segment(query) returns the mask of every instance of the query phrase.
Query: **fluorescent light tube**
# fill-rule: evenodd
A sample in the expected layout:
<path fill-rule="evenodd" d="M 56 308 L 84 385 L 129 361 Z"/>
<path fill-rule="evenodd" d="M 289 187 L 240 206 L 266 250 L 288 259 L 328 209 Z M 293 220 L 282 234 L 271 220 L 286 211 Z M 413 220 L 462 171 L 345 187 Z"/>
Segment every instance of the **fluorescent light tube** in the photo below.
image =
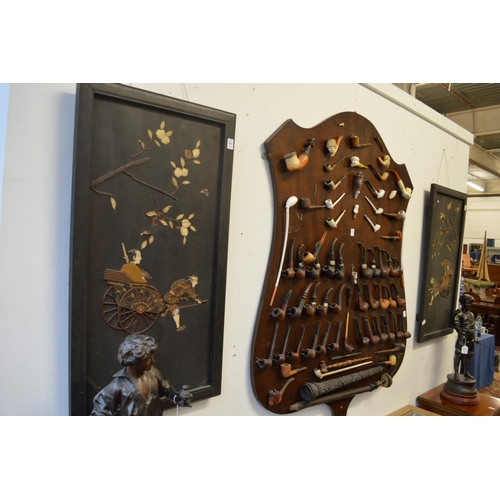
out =
<path fill-rule="evenodd" d="M 481 187 L 469 181 L 467 181 L 467 185 L 481 192 L 484 192 L 484 188 Z"/>

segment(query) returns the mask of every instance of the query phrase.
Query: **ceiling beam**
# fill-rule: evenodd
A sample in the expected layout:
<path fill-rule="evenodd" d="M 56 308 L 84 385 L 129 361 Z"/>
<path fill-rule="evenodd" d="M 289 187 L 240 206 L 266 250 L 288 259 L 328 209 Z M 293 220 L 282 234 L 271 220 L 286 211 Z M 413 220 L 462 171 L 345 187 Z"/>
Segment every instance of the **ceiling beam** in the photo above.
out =
<path fill-rule="evenodd" d="M 470 148 L 469 159 L 470 163 L 481 168 L 486 171 L 500 178 L 500 160 L 479 146 L 474 144 Z"/>

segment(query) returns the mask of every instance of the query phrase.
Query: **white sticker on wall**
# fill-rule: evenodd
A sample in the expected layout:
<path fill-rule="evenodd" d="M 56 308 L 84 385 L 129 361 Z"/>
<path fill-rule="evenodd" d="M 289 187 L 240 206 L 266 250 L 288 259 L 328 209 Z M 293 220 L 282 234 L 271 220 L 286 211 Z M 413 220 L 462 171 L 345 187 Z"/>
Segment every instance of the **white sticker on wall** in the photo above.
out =
<path fill-rule="evenodd" d="M 350 236 L 353 237 L 355 233 L 355 232 L 354 228 L 351 228 L 350 232 Z"/>

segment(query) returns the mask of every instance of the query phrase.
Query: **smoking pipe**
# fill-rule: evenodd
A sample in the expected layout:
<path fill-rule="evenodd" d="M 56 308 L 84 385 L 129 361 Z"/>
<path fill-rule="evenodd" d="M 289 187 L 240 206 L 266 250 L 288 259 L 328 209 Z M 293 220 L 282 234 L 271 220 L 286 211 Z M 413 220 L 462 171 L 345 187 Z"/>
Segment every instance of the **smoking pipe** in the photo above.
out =
<path fill-rule="evenodd" d="M 395 235 L 391 235 L 382 236 L 380 237 L 387 240 L 401 242 L 402 240 L 402 235 L 401 231 L 395 231 Z"/>
<path fill-rule="evenodd" d="M 286 360 L 286 349 L 288 341 L 291 328 L 289 325 L 287 328 L 286 335 L 283 347 L 283 350 L 281 354 L 275 354 L 273 357 L 273 361 L 274 363 L 279 365 L 283 364 Z"/>
<path fill-rule="evenodd" d="M 382 343 L 385 343 L 389 341 L 389 337 L 386 333 L 381 331 L 380 327 L 377 321 L 377 317 L 374 315 L 372 315 L 373 325 L 374 327 L 375 335 L 379 337 Z"/>
<path fill-rule="evenodd" d="M 405 334 L 402 330 L 398 330 L 398 328 L 395 315 L 394 314 L 392 311 L 389 311 L 390 314 L 392 319 L 396 339 L 400 339 L 405 338 Z"/>
<path fill-rule="evenodd" d="M 326 163 L 323 166 L 323 167 L 326 172 L 330 172 L 331 171 L 341 162 L 347 158 L 344 156 L 333 165 Z"/>
<path fill-rule="evenodd" d="M 279 325 L 280 324 L 276 323 L 275 326 L 273 337 L 270 350 L 269 357 L 266 359 L 261 358 L 257 358 L 256 362 L 258 366 L 262 369 L 271 366 L 273 361 L 273 356 L 276 338 Z"/>
<path fill-rule="evenodd" d="M 400 263 L 398 259 L 394 258 L 391 260 L 396 263 L 396 267 L 395 265 L 394 269 L 397 270 L 397 277 L 401 277 L 403 275 L 403 271 L 400 265 Z"/>
<path fill-rule="evenodd" d="M 312 279 L 316 279 L 319 277 L 321 270 L 321 265 L 317 261 L 318 254 L 324 241 L 326 237 L 327 232 L 324 232 L 320 240 L 316 243 L 313 256 L 314 258 L 314 265 L 307 268 L 306 272 L 306 276 Z"/>
<path fill-rule="evenodd" d="M 377 335 L 373 335 L 369 322 L 368 318 L 367 316 L 363 316 L 363 318 L 365 326 L 365 330 L 368 337 L 371 345 L 378 345 L 381 341 L 380 337 Z"/>
<path fill-rule="evenodd" d="M 366 357 L 356 358 L 334 363 L 329 365 L 327 365 L 325 361 L 321 361 L 319 369 L 321 373 L 326 373 L 330 370 L 341 368 L 362 362 L 367 361 L 372 359 L 371 355 Z"/>
<path fill-rule="evenodd" d="M 392 277 L 397 277 L 398 272 L 397 269 L 393 268 L 392 265 L 392 260 L 389 254 L 386 250 L 382 249 L 381 252 L 385 255 L 386 259 L 386 262 L 389 269 L 389 276 Z"/>
<path fill-rule="evenodd" d="M 377 157 L 377 160 L 380 165 L 384 167 L 389 168 L 391 160 L 390 156 L 386 154 L 382 157 Z"/>
<path fill-rule="evenodd" d="M 299 359 L 301 346 L 304 337 L 305 331 L 305 326 L 303 326 L 302 329 L 301 337 L 299 341 L 298 346 L 296 351 L 287 351 L 285 356 L 287 360 L 295 360 Z"/>
<path fill-rule="evenodd" d="M 322 271 L 323 274 L 329 278 L 333 279 L 334 278 L 335 266 L 335 258 L 334 247 L 338 239 L 339 238 L 335 238 L 332 243 L 330 248 L 328 265 L 323 266 Z"/>
<path fill-rule="evenodd" d="M 297 279 L 304 279 L 305 277 L 306 272 L 305 267 L 302 260 L 302 250 L 304 246 L 305 245 L 301 244 L 298 249 L 297 254 L 297 267 L 294 268 L 294 278 Z"/>
<path fill-rule="evenodd" d="M 336 153 L 341 142 L 344 137 L 345 136 L 341 135 L 336 138 L 332 138 L 326 141 L 326 149 L 327 149 L 330 156 L 331 157 L 333 157 Z"/>
<path fill-rule="evenodd" d="M 379 300 L 377 300 L 373 297 L 369 288 L 368 284 L 364 283 L 363 285 L 365 289 L 367 298 L 370 309 L 374 311 L 379 309 L 380 304 Z"/>
<path fill-rule="evenodd" d="M 328 358 L 332 361 L 346 360 L 344 359 L 349 358 L 360 355 L 362 353 L 360 352 L 352 352 L 354 353 L 346 354 L 339 356 L 330 357 Z"/>
<path fill-rule="evenodd" d="M 342 310 L 341 299 L 343 290 L 347 284 L 343 284 L 340 288 L 337 295 L 337 299 L 335 303 L 329 304 L 329 311 L 336 315 L 340 314 Z"/>
<path fill-rule="evenodd" d="M 291 365 L 288 363 L 283 363 L 280 367 L 281 376 L 284 378 L 287 378 L 298 373 L 307 369 L 307 367 L 303 367 L 296 369 L 291 370 Z"/>
<path fill-rule="evenodd" d="M 363 300 L 360 288 L 360 286 L 357 282 L 355 285 L 357 297 L 357 302 L 358 310 L 363 312 L 367 311 L 369 307 L 369 303 Z"/>
<path fill-rule="evenodd" d="M 313 339 L 312 347 L 310 348 L 306 348 L 301 351 L 301 354 L 304 358 L 309 359 L 313 359 L 315 358 L 317 353 L 316 348 L 318 344 L 318 341 L 320 329 L 320 323 L 318 320 L 316 332 Z"/>
<path fill-rule="evenodd" d="M 391 292 L 387 286 L 385 285 L 383 285 L 383 289 L 387 291 L 389 303 L 389 308 L 392 309 L 396 308 L 397 306 L 397 302 L 392 297 Z"/>
<path fill-rule="evenodd" d="M 316 308 L 316 313 L 320 316 L 324 316 L 327 314 L 328 310 L 329 303 L 328 302 L 329 294 L 333 291 L 333 287 L 329 287 L 325 293 L 322 304 L 318 304 Z"/>
<path fill-rule="evenodd" d="M 295 271 L 293 263 L 294 257 L 294 248 L 295 238 L 292 238 L 291 243 L 290 250 L 289 267 L 286 269 L 282 271 L 282 278 L 292 279 L 295 275 Z"/>
<path fill-rule="evenodd" d="M 349 354 L 353 352 L 354 348 L 348 344 L 348 339 L 349 319 L 349 312 L 347 312 L 346 318 L 345 329 L 343 347 L 344 351 L 348 353 Z"/>
<path fill-rule="evenodd" d="M 332 218 L 331 217 L 326 219 L 326 223 L 329 227 L 336 228 L 338 227 L 338 223 L 339 223 L 341 219 L 344 215 L 346 211 L 345 209 L 336 220 Z"/>
<path fill-rule="evenodd" d="M 384 209 L 382 208 L 376 208 L 376 207 L 370 200 L 366 195 L 365 197 L 366 201 L 367 201 L 375 214 L 378 215 L 382 214 L 384 211 Z"/>
<path fill-rule="evenodd" d="M 368 167 L 379 181 L 384 181 L 389 177 L 389 173 L 387 172 L 383 172 L 385 173 L 381 174 L 375 170 L 375 168 L 370 164 L 369 163 Z"/>
<path fill-rule="evenodd" d="M 355 323 L 355 327 L 358 341 L 359 344 L 363 347 L 367 346 L 370 342 L 370 338 L 363 336 L 363 334 L 360 325 L 359 320 L 356 316 L 354 319 Z"/>
<path fill-rule="evenodd" d="M 340 320 L 337 325 L 337 330 L 335 340 L 334 342 L 327 344 L 327 350 L 331 352 L 335 352 L 340 350 L 339 340 L 341 331 L 342 323 Z"/>
<path fill-rule="evenodd" d="M 362 255 L 361 256 L 361 275 L 363 278 L 370 279 L 373 275 L 373 270 L 372 268 L 368 268 L 366 262 L 366 252 L 365 248 L 362 243 L 358 242 L 358 244 L 361 250 Z"/>
<path fill-rule="evenodd" d="M 391 170 L 389 171 L 393 173 L 396 180 L 396 183 L 401 195 L 404 199 L 410 199 L 412 195 L 412 189 L 408 187 L 405 187 L 405 186 L 399 174 L 396 170 Z"/>
<path fill-rule="evenodd" d="M 383 213 L 385 216 L 395 221 L 404 220 L 406 219 L 406 212 L 402 210 L 401 210 L 396 213 Z"/>
<path fill-rule="evenodd" d="M 342 251 L 344 244 L 345 243 L 341 243 L 341 244 L 338 251 L 338 266 L 335 268 L 334 273 L 334 278 L 338 280 L 340 280 L 344 278 L 345 272 L 345 268 L 342 255 Z"/>
<path fill-rule="evenodd" d="M 287 293 L 285 297 L 282 305 L 281 308 L 273 308 L 271 315 L 274 319 L 276 319 L 280 320 L 285 318 L 286 316 L 286 309 L 291 295 L 293 290 L 291 288 Z"/>
<path fill-rule="evenodd" d="M 379 278 L 381 273 L 381 271 L 380 269 L 376 267 L 376 264 L 374 252 L 370 249 L 367 250 L 370 252 L 371 258 L 371 268 L 373 271 L 373 277 L 375 278 Z"/>
<path fill-rule="evenodd" d="M 406 301 L 402 298 L 401 297 L 398 292 L 395 284 L 391 282 L 390 284 L 392 292 L 396 302 L 399 307 L 403 307 L 406 305 Z"/>
<path fill-rule="evenodd" d="M 362 366 L 373 363 L 373 361 L 368 361 L 364 362 L 358 363 L 352 366 L 349 366 L 329 372 L 323 373 L 322 373 L 320 369 L 314 369 L 313 371 L 316 376 L 321 379 L 327 376 L 328 376 L 349 370 L 357 368 L 361 366 Z"/>
<path fill-rule="evenodd" d="M 276 389 L 271 389 L 268 393 L 268 404 L 269 406 L 273 406 L 280 403 L 284 392 L 290 383 L 296 379 L 292 377 L 292 378 L 288 379 L 279 391 Z"/>
<path fill-rule="evenodd" d="M 364 217 L 367 221 L 374 232 L 377 232 L 382 227 L 378 224 L 374 224 L 366 214 L 364 214 Z"/>
<path fill-rule="evenodd" d="M 375 365 L 388 365 L 395 366 L 397 361 L 397 357 L 394 355 L 390 355 L 388 360 L 375 363 L 377 364 Z"/>
<path fill-rule="evenodd" d="M 288 309 L 287 314 L 290 318 L 295 319 L 301 316 L 304 305 L 308 294 L 311 287 L 312 287 L 312 283 L 309 283 L 304 291 L 299 303 L 298 307 L 293 307 Z"/>
<path fill-rule="evenodd" d="M 334 190 L 340 185 L 342 181 L 346 179 L 347 176 L 345 175 L 342 177 L 341 177 L 339 181 L 335 183 L 331 180 L 329 180 L 325 181 L 324 185 L 325 189 L 330 190 Z"/>
<path fill-rule="evenodd" d="M 400 324 L 401 331 L 402 331 L 405 338 L 409 338 L 411 337 L 411 333 L 407 331 L 404 325 L 404 321 L 403 314 L 399 312 L 398 317 Z"/>
<path fill-rule="evenodd" d="M 354 177 L 353 190 L 353 195 L 354 199 L 358 199 L 357 198 L 360 193 L 363 184 L 364 178 L 364 176 L 362 172 L 357 172 Z"/>
<path fill-rule="evenodd" d="M 303 312 L 306 316 L 310 317 L 314 315 L 316 311 L 317 301 L 316 303 L 317 297 L 317 289 L 320 283 L 319 281 L 314 287 L 313 290 L 311 298 L 311 302 L 304 305 Z"/>
<path fill-rule="evenodd" d="M 351 287 L 350 286 L 347 290 L 346 295 L 346 307 L 349 307 L 351 298 L 353 292 Z"/>
<path fill-rule="evenodd" d="M 367 169 L 368 167 L 360 162 L 359 157 L 355 156 L 352 156 L 350 159 L 350 167 L 353 168 L 360 168 Z"/>
<path fill-rule="evenodd" d="M 403 352 L 405 349 L 405 345 L 401 343 L 395 343 L 391 349 L 375 351 L 373 354 L 379 354 L 398 353 Z"/>
<path fill-rule="evenodd" d="M 371 181 L 367 180 L 365 182 L 370 190 L 374 196 L 378 199 L 382 198 L 385 194 L 385 190 L 381 189 L 380 190 L 376 190 L 370 182 Z"/>
<path fill-rule="evenodd" d="M 390 304 L 390 301 L 384 297 L 380 287 L 380 284 L 376 283 L 375 287 L 378 293 L 379 306 L 381 310 L 385 310 L 389 308 Z"/>
<path fill-rule="evenodd" d="M 285 255 L 287 245 L 287 241 L 289 228 L 289 209 L 293 206 L 298 202 L 298 198 L 295 196 L 291 196 L 286 200 L 285 207 L 285 231 L 283 247 L 282 253 L 278 270 L 277 277 L 272 295 L 270 302 L 270 306 L 272 306 L 274 301 L 275 296 L 281 276 L 281 272 Z"/>
<path fill-rule="evenodd" d="M 316 350 L 318 355 L 325 354 L 327 349 L 327 347 L 326 349 L 328 339 L 330 332 L 331 326 L 331 322 L 327 322 L 327 328 L 322 343 L 316 347 Z"/>
<path fill-rule="evenodd" d="M 309 161 L 309 156 L 311 148 L 315 145 L 315 138 L 309 138 L 304 151 L 297 158 L 297 153 L 294 151 L 284 156 L 282 160 L 285 160 L 286 167 L 288 171 L 293 172 L 299 171 L 303 169 L 307 165 Z"/>
<path fill-rule="evenodd" d="M 326 236 L 327 232 L 324 232 L 321 238 L 315 245 L 313 253 L 309 252 L 304 252 L 302 255 L 302 262 L 305 264 L 311 264 L 316 260 L 318 252 L 322 245 Z"/>
<path fill-rule="evenodd" d="M 386 316 L 381 316 L 382 321 L 383 325 L 383 328 L 385 332 L 388 336 L 390 341 L 394 341 L 395 337 L 395 333 L 390 331 L 390 330 L 387 318 Z"/>
<path fill-rule="evenodd" d="M 390 271 L 389 267 L 384 265 L 383 260 L 382 254 L 379 247 L 375 247 L 377 254 L 379 263 L 379 267 L 381 271 L 380 276 L 380 278 L 384 279 L 388 277 L 390 272 Z"/>
<path fill-rule="evenodd" d="M 352 135 L 351 134 L 350 139 L 351 148 L 355 149 L 362 148 L 366 147 L 371 145 L 373 143 L 364 143 L 360 144 L 360 140 L 358 136 L 354 135 Z"/>

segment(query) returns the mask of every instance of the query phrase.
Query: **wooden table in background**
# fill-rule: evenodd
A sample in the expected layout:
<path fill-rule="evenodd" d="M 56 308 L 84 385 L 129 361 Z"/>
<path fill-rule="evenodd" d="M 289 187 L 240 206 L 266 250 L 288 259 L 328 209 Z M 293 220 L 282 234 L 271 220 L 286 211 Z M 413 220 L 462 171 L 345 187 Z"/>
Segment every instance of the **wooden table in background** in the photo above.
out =
<path fill-rule="evenodd" d="M 500 399 L 490 396 L 484 394 L 478 393 L 480 400 L 479 404 L 471 406 L 461 405 L 453 403 L 441 398 L 440 394 L 444 384 L 441 385 L 417 397 L 417 403 L 419 407 L 443 416 L 500 416 Z"/>

